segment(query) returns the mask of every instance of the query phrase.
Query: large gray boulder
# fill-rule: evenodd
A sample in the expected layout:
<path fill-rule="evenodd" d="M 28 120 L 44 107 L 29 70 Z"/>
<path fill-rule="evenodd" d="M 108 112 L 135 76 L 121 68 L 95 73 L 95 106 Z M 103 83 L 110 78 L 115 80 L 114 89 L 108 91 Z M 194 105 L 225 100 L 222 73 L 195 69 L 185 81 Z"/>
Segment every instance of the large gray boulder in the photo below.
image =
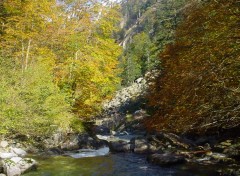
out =
<path fill-rule="evenodd" d="M 7 159 L 3 161 L 3 163 L 4 173 L 8 176 L 20 176 L 21 174 L 21 169 L 15 164 L 17 163 L 15 163 L 11 160 L 9 159 Z"/>
<path fill-rule="evenodd" d="M 26 156 L 27 152 L 20 148 L 11 148 L 11 152 L 14 153 L 19 156 L 22 157 Z"/>
<path fill-rule="evenodd" d="M 167 153 L 163 154 L 153 154 L 149 156 L 148 155 L 147 161 L 148 159 L 148 162 L 158 165 L 162 166 L 166 166 L 171 165 L 184 163 L 186 161 L 184 157 L 180 155 L 174 154 Z"/>
<path fill-rule="evenodd" d="M 14 157 L 10 159 L 7 159 L 3 160 L 3 163 L 4 173 L 8 175 L 6 176 L 18 176 L 31 170 L 36 169 L 37 165 L 37 162 L 34 160 L 30 158 L 25 158 L 23 159 L 19 157 Z"/>
<path fill-rule="evenodd" d="M 11 159 L 9 158 L 17 157 L 17 154 L 13 153 L 0 153 L 0 159 Z"/>
<path fill-rule="evenodd" d="M 110 141 L 109 143 L 109 147 L 111 152 L 129 152 L 133 151 L 134 147 L 131 143 L 124 141 L 121 140 L 117 141 Z"/>
<path fill-rule="evenodd" d="M 29 158 L 25 158 L 21 160 L 17 163 L 16 163 L 19 168 L 20 168 L 21 172 L 21 173 L 25 173 L 31 170 L 35 170 L 37 167 L 37 162 L 33 159 Z"/>
<path fill-rule="evenodd" d="M 79 149 L 99 149 L 105 147 L 107 145 L 107 141 L 103 140 L 102 140 L 95 138 L 92 137 L 87 134 L 82 134 L 78 136 L 78 143 Z"/>
<path fill-rule="evenodd" d="M 153 145 L 145 138 L 135 138 L 137 139 L 133 139 L 132 142 L 133 144 L 134 142 L 134 153 L 144 154 L 156 152 L 157 151 L 157 147 Z"/>

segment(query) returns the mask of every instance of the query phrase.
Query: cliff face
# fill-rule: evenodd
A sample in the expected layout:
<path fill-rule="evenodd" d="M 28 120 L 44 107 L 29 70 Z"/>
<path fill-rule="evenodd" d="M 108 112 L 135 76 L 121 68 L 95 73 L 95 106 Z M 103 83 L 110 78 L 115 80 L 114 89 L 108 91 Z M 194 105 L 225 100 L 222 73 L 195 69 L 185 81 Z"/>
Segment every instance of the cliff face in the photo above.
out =
<path fill-rule="evenodd" d="M 187 0 L 180 0 L 176 1 L 176 0 L 171 1 L 167 0 L 127 0 L 121 3 L 121 10 L 123 18 L 120 26 L 121 30 L 120 45 L 124 47 L 124 50 L 127 46 L 132 40 L 134 36 L 139 33 L 144 32 L 148 33 L 150 37 L 154 40 L 157 38 L 160 39 L 156 36 L 163 34 L 166 38 L 171 37 L 172 33 L 176 28 L 178 24 L 181 20 L 181 12 L 188 7 L 191 3 Z M 168 28 L 173 31 L 168 34 L 165 34 L 165 30 Z M 164 41 L 159 41 L 162 42 Z"/>
<path fill-rule="evenodd" d="M 189 4 L 187 0 L 172 0 L 174 1 L 164 0 L 159 1 L 153 0 L 127 0 L 122 3 L 121 6 L 122 15 L 123 17 L 121 25 L 122 28 L 118 34 L 117 40 L 124 49 L 124 51 L 120 58 L 120 66 L 123 71 L 121 75 L 123 85 L 128 86 L 135 80 L 140 77 L 142 77 L 148 72 L 152 70 L 159 69 L 160 65 L 159 53 L 163 51 L 166 45 L 173 43 L 175 39 L 174 38 L 175 32 L 177 27 L 180 23 L 182 19 L 182 12 L 185 7 Z"/>
<path fill-rule="evenodd" d="M 156 12 L 160 3 L 161 2 L 155 2 L 149 3 L 149 2 L 145 0 L 146 1 L 141 1 L 136 3 L 135 6 L 130 3 L 128 4 L 126 3 L 122 5 L 123 14 L 124 16 L 121 25 L 123 36 L 124 37 L 120 40 L 120 44 L 125 50 L 129 43 L 131 43 L 133 37 L 138 33 L 142 32 L 146 26 L 150 23 L 149 19 L 152 18 L 156 17 Z M 151 24 L 149 29 L 149 32 L 153 32 L 153 24 Z M 129 7 L 127 9 L 127 6 L 131 6 Z"/>

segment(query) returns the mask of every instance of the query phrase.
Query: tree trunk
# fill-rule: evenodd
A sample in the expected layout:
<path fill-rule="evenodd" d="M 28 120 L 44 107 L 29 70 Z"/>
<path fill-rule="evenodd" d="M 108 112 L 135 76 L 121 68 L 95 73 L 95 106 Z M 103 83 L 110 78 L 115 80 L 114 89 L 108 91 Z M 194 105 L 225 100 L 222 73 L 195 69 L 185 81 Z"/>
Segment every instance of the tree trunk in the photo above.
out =
<path fill-rule="evenodd" d="M 32 40 L 30 38 L 28 42 L 26 57 L 25 60 L 25 70 L 28 68 L 29 56 L 31 45 Z"/>
<path fill-rule="evenodd" d="M 25 47 L 24 49 L 24 44 L 23 39 L 21 43 L 22 45 L 21 58 L 21 64 L 22 74 L 24 71 L 24 64 L 25 66 L 24 61 L 24 53 Z"/>

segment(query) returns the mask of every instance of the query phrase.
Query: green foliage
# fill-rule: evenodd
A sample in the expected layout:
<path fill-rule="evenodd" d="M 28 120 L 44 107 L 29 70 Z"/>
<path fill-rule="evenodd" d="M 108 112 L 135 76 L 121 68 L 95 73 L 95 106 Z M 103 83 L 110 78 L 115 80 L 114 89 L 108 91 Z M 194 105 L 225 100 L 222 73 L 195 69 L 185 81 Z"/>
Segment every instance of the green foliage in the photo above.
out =
<path fill-rule="evenodd" d="M 123 68 L 122 77 L 124 78 L 122 84 L 124 85 L 128 85 L 132 83 L 136 78 L 140 77 L 145 74 L 148 70 L 152 70 L 157 64 L 155 62 L 154 58 L 151 57 L 152 55 L 151 49 L 153 44 L 152 44 L 150 39 L 148 35 L 145 33 L 140 33 L 136 35 L 135 35 L 132 42 L 131 43 L 125 51 L 122 57 L 122 63 L 121 67 Z"/>
<path fill-rule="evenodd" d="M 70 107 L 65 100 L 65 96 L 53 82 L 53 75 L 50 68 L 51 64 L 48 59 L 44 58 L 38 58 L 35 64 L 30 67 L 27 71 L 22 74 L 16 75 L 12 74 L 12 79 L 8 78 L 3 74 L 0 80 L 1 84 L 0 105 L 1 109 L 0 116 L 2 122 L 0 126 L 1 130 L 1 133 L 6 133 L 21 134 L 30 136 L 43 135 L 47 135 L 58 128 L 64 130 L 68 130 L 73 117 L 73 116 L 70 112 Z M 1 68 L 6 68 L 6 65 L 1 65 Z"/>
<path fill-rule="evenodd" d="M 142 76 L 148 71 L 155 69 L 159 69 L 160 65 L 158 58 L 159 53 L 163 50 L 166 45 L 174 42 L 174 36 L 177 26 L 182 18 L 181 13 L 184 8 L 187 4 L 188 0 L 165 0 L 158 2 L 159 1 L 150 0 L 144 1 L 128 0 L 123 3 L 122 7 L 122 11 L 124 18 L 125 23 L 121 32 L 119 35 L 121 35 L 120 39 L 124 40 L 124 37 L 130 37 L 129 42 L 121 59 L 121 68 L 123 69 L 122 80 L 122 85 L 128 85 L 137 78 Z"/>

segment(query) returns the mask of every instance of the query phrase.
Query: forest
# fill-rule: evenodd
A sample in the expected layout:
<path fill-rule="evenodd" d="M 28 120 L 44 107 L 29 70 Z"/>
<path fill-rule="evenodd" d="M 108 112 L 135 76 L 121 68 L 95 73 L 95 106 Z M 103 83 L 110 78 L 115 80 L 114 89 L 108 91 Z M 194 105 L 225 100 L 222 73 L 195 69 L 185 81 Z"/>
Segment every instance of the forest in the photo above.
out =
<path fill-rule="evenodd" d="M 2 0 L 0 4 L 0 110 L 0 135 L 7 135 L 20 134 L 32 137 L 41 135 L 46 137 L 57 130 L 68 132 L 82 132 L 82 122 L 90 121 L 102 112 L 102 103 L 106 100 L 111 99 L 116 91 L 132 84 L 136 79 L 154 71 L 159 73 L 150 88 L 147 97 L 148 106 L 147 110 L 150 115 L 144 122 L 148 130 L 167 131 L 182 133 L 190 132 L 203 133 L 210 131 L 218 132 L 224 129 L 238 128 L 240 124 L 240 96 L 239 17 L 239 2 L 235 0 L 218 0 L 214 1 L 202 0 L 128 0 L 124 1 L 72 0 L 23 0 Z"/>

